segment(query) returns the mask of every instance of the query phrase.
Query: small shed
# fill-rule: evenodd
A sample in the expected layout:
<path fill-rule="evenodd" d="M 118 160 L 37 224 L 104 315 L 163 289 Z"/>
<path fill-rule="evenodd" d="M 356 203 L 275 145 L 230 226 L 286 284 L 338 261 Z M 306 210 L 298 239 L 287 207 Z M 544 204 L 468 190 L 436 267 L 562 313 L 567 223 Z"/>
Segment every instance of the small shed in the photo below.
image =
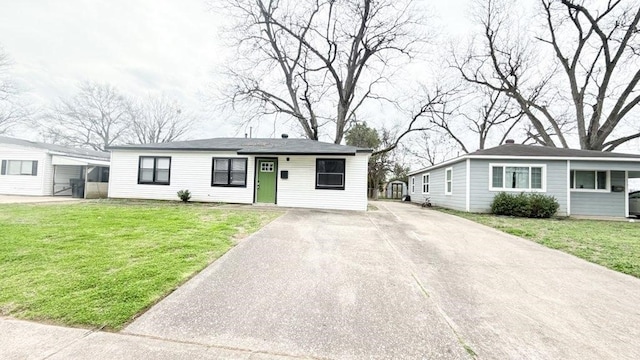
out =
<path fill-rule="evenodd" d="M 390 181 L 386 186 L 386 198 L 393 199 L 400 199 L 408 194 L 408 187 L 406 183 L 402 181 L 398 180 Z"/>

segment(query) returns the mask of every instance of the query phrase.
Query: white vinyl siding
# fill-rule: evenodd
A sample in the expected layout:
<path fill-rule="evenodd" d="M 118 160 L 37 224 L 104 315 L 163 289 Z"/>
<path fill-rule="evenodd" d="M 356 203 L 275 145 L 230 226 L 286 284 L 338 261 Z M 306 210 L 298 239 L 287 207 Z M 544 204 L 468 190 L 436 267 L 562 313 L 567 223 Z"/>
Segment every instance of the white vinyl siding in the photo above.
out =
<path fill-rule="evenodd" d="M 255 182 L 255 156 L 240 156 L 233 152 L 179 151 L 155 151 L 143 152 L 132 150 L 112 150 L 109 189 L 109 197 L 169 200 L 178 200 L 177 191 L 188 188 L 192 194 L 192 201 L 236 203 L 250 204 L 254 202 Z M 316 156 L 279 156 L 278 161 L 277 186 L 277 206 L 353 210 L 367 210 L 367 173 L 368 155 L 345 156 L 336 157 L 345 160 L 345 189 L 341 191 L 329 191 L 315 188 L 315 178 Z M 246 187 L 232 187 L 212 186 L 212 158 L 247 158 Z M 170 185 L 160 186 L 137 183 L 138 156 L 171 156 L 171 174 Z M 281 171 L 289 171 L 288 179 L 281 179 L 280 175 Z M 318 156 L 322 158 L 333 158 L 330 156 Z"/>
<path fill-rule="evenodd" d="M 168 200 L 178 200 L 177 192 L 184 189 L 192 192 L 192 201 L 205 202 L 220 202 L 253 204 L 254 164 L 253 157 L 241 156 L 248 159 L 247 187 L 212 187 L 212 157 L 238 158 L 239 156 L 231 152 L 221 152 L 175 151 L 152 151 L 146 152 L 114 150 L 111 155 L 111 162 L 109 188 L 109 197 L 116 198 L 130 198 Z M 161 186 L 150 184 L 138 184 L 138 169 L 140 156 L 147 157 L 171 157 L 170 170 L 170 184 Z"/>
<path fill-rule="evenodd" d="M 542 192 L 546 191 L 546 165 L 542 164 L 519 164 L 503 163 L 497 164 L 492 162 L 489 166 L 489 175 L 490 191 L 515 191 L 519 192 L 538 191 Z"/>
<path fill-rule="evenodd" d="M 288 179 L 281 179 L 279 172 L 277 187 L 277 206 L 349 210 L 359 210 L 363 211 L 367 209 L 367 182 L 368 154 L 359 154 L 355 156 L 279 156 L 278 161 L 278 171 L 288 171 Z M 336 191 L 324 189 L 316 189 L 316 158 L 325 159 L 345 159 L 344 190 Z"/>
<path fill-rule="evenodd" d="M 7 144 L 0 144 L 0 164 L 2 160 L 23 160 L 27 162 L 34 161 L 38 161 L 37 175 L 33 176 L 21 175 L 0 175 L 0 194 L 13 195 L 19 195 L 40 196 L 51 195 L 52 191 L 52 187 L 51 170 L 45 167 L 51 167 L 51 156 L 47 154 L 46 150 Z M 22 172 L 22 162 L 21 167 Z"/>

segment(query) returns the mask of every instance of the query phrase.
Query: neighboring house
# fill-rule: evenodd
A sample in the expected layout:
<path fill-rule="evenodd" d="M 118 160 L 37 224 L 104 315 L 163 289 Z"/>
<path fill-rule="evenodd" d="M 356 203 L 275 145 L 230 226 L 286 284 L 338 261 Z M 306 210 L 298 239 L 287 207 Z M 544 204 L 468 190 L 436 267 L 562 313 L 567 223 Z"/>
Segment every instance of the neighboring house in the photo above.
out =
<path fill-rule="evenodd" d="M 555 197 L 560 205 L 558 212 L 561 216 L 578 215 L 626 217 L 629 213 L 628 205 L 629 179 L 640 178 L 640 155 L 536 146 L 508 143 L 497 147 L 477 151 L 409 174 L 409 193 L 413 202 L 422 202 L 425 197 L 430 197 L 434 205 L 470 212 L 489 212 L 491 203 L 495 195 L 501 192 L 536 192 Z"/>
<path fill-rule="evenodd" d="M 232 138 L 220 138 L 153 144 L 118 146 L 111 147 L 111 180 L 109 184 L 109 196 L 113 198 L 128 198 L 177 200 L 177 192 L 185 188 L 191 192 L 193 201 L 253 204 L 260 203 L 289 207 L 358 210 L 367 210 L 367 165 L 371 150 L 304 139 L 287 139 L 280 139 Z"/>
<path fill-rule="evenodd" d="M 52 196 L 72 196 L 71 183 L 73 178 L 83 190 L 82 197 L 90 198 L 107 197 L 109 170 L 109 153 L 67 147 L 0 136 L 0 158 L 1 162 L 0 177 L 0 194 L 11 195 Z"/>
<path fill-rule="evenodd" d="M 407 185 L 405 182 L 398 180 L 388 182 L 385 189 L 385 197 L 389 199 L 400 199 L 404 196 L 408 194 L 407 191 Z"/>

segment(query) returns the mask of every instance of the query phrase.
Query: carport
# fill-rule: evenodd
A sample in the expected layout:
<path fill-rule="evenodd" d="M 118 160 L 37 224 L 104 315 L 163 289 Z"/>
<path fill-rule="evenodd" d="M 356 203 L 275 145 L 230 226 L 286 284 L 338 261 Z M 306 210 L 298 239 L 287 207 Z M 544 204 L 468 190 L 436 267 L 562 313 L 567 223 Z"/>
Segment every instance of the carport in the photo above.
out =
<path fill-rule="evenodd" d="M 63 155 L 52 155 L 53 175 L 53 196 L 70 196 L 89 199 L 92 198 L 106 198 L 108 194 L 109 166 L 109 161 L 93 159 L 72 157 Z"/>

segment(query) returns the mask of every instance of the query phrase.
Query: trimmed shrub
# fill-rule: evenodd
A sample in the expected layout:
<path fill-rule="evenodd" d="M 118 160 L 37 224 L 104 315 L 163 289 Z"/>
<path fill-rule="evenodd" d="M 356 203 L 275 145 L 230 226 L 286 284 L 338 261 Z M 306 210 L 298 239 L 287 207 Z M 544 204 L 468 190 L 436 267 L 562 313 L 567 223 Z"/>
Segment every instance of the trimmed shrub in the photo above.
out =
<path fill-rule="evenodd" d="M 191 194 L 189 190 L 181 190 L 177 192 L 178 197 L 184 202 L 188 202 L 190 200 L 191 196 Z"/>
<path fill-rule="evenodd" d="M 552 216 L 557 212 L 559 205 L 555 198 L 556 197 L 533 193 L 526 193 L 512 194 L 501 192 L 495 196 L 491 204 L 491 213 L 498 215 L 503 215 L 520 217 L 539 218 L 548 218 Z"/>

